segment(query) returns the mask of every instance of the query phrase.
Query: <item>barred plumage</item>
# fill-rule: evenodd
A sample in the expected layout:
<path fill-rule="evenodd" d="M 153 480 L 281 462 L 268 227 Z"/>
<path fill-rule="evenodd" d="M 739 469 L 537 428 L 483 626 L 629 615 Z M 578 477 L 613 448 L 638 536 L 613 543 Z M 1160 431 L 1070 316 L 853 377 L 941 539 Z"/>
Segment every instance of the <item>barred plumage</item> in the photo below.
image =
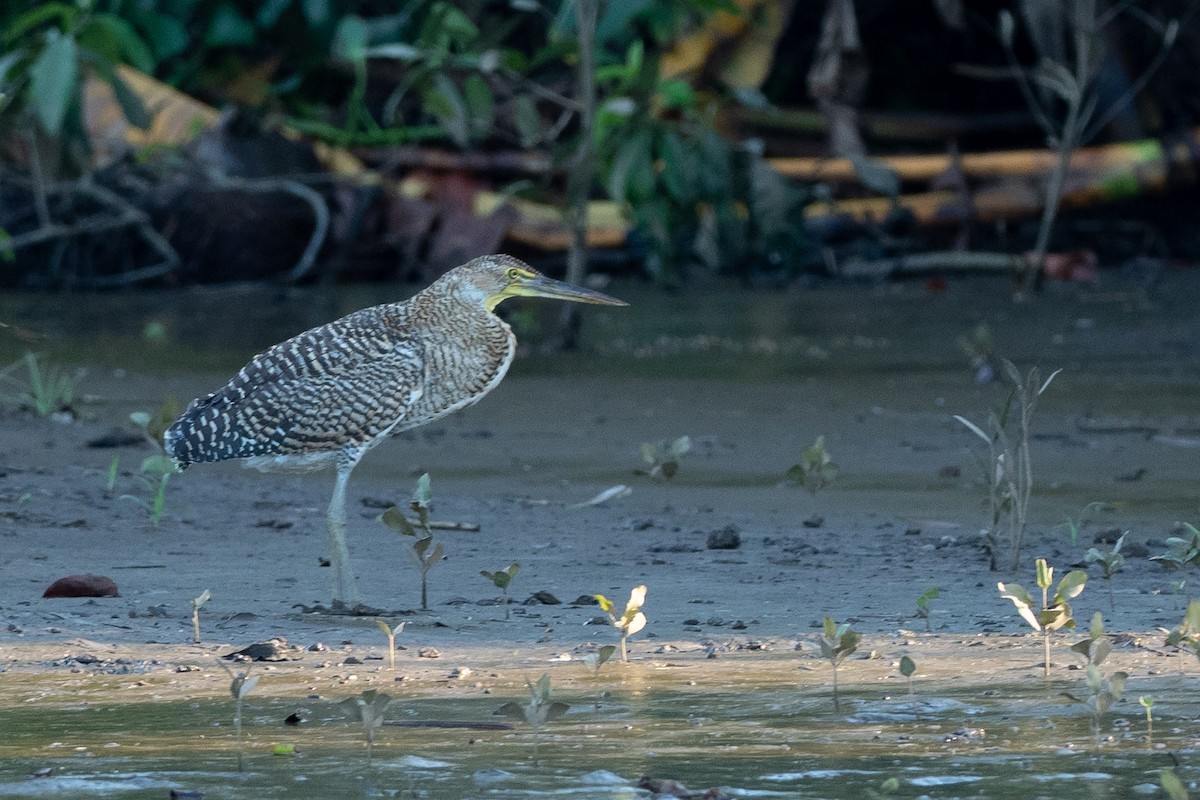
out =
<path fill-rule="evenodd" d="M 263 469 L 318 469 L 334 464 L 338 475 L 328 514 L 333 553 L 335 605 L 356 603 L 344 537 L 344 492 L 349 475 L 362 456 L 393 433 L 422 425 L 477 402 L 503 379 L 515 351 L 515 338 L 509 326 L 493 313 L 496 304 L 511 296 L 541 296 L 596 304 L 625 305 L 620 300 L 547 278 L 513 257 L 500 255 L 482 257 L 450 271 L 409 300 L 364 309 L 275 345 L 252 359 L 227 385 L 204 398 L 196 399 L 164 435 L 164 447 L 180 471 L 193 463 L 245 458 L 247 466 Z"/>

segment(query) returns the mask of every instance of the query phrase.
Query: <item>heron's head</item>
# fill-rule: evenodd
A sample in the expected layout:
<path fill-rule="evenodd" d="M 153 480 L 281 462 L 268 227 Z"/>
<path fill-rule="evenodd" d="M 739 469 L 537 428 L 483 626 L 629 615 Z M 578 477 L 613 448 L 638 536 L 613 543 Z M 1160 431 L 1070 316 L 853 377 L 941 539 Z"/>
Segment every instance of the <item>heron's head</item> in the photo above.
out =
<path fill-rule="evenodd" d="M 625 306 L 625 302 L 598 292 L 550 278 L 540 273 L 518 259 L 505 255 L 494 255 L 477 258 L 452 272 L 458 273 L 473 295 L 480 297 L 488 310 L 492 312 L 500 302 L 511 297 L 540 297 L 595 304 Z"/>

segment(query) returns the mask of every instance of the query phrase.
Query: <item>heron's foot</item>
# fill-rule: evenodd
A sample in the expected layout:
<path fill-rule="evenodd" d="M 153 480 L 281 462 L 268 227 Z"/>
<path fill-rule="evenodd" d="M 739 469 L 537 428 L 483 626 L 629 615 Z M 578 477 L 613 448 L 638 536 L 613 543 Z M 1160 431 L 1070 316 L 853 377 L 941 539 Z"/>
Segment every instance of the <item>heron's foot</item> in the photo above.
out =
<path fill-rule="evenodd" d="M 333 600 L 328 607 L 319 603 L 309 606 L 302 604 L 295 604 L 293 608 L 299 608 L 304 614 L 321 614 L 335 616 L 346 616 L 365 617 L 384 616 L 390 614 L 388 610 L 369 606 L 361 602 L 349 604 L 339 600 Z"/>

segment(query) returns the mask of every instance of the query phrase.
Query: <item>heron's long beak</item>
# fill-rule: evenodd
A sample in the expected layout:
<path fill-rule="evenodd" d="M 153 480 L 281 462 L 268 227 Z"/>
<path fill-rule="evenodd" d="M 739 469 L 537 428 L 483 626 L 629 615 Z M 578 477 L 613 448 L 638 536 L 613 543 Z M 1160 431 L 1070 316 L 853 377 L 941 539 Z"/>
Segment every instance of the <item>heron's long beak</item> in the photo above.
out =
<path fill-rule="evenodd" d="M 628 306 L 626 302 L 598 292 L 547 277 L 543 275 L 515 283 L 508 289 L 511 295 L 550 298 L 584 303 L 616 306 Z"/>

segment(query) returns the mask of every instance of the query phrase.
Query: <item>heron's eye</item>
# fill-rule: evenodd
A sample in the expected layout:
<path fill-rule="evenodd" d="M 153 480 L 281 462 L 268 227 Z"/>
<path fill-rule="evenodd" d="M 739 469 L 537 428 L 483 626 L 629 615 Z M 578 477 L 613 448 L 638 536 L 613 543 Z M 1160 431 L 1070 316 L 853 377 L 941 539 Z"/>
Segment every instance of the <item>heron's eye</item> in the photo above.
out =
<path fill-rule="evenodd" d="M 516 281 L 522 277 L 521 271 L 515 268 L 510 268 L 505 272 L 507 280 L 512 281 Z"/>

